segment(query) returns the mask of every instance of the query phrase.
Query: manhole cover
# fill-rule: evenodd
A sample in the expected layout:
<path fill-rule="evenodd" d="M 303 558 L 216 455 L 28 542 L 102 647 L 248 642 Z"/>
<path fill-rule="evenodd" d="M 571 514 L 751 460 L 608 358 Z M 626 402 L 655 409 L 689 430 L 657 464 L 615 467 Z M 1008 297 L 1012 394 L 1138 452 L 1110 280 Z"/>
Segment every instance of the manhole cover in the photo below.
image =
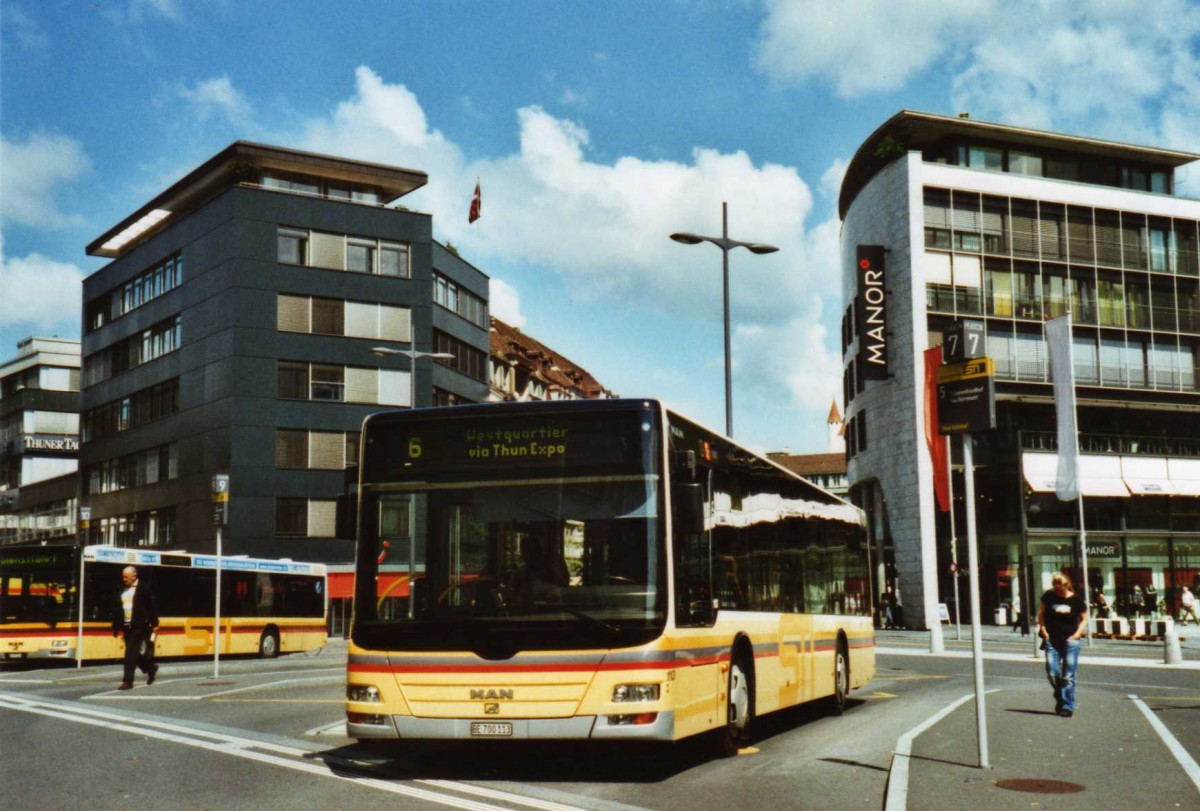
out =
<path fill-rule="evenodd" d="M 1003 789 L 1029 793 L 1052 794 L 1065 794 L 1083 792 L 1086 788 L 1079 784 L 1064 781 L 1030 778 L 1032 779 L 1011 779 L 995 781 L 996 786 Z"/>

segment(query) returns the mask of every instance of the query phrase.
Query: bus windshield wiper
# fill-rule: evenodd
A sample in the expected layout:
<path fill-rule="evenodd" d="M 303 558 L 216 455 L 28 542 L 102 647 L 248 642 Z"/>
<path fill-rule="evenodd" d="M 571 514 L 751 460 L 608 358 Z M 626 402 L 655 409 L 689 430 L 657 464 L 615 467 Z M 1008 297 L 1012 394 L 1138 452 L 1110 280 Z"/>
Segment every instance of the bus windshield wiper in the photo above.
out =
<path fill-rule="evenodd" d="M 565 606 L 561 606 L 561 610 L 570 615 L 580 620 L 590 628 L 601 630 L 606 636 L 610 637 L 619 636 L 621 632 L 620 628 L 591 615 L 579 610 Z"/>

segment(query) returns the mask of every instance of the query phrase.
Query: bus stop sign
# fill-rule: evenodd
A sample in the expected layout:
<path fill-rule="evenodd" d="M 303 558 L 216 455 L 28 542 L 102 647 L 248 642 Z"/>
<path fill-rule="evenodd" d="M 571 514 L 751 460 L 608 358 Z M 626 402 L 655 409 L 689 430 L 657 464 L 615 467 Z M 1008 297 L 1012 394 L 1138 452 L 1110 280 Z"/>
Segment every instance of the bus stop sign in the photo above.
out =
<path fill-rule="evenodd" d="M 994 367 L 991 357 L 982 357 L 957 363 L 947 364 L 939 368 L 937 388 L 938 404 L 938 430 L 941 435 L 972 433 L 995 429 L 996 423 Z"/>

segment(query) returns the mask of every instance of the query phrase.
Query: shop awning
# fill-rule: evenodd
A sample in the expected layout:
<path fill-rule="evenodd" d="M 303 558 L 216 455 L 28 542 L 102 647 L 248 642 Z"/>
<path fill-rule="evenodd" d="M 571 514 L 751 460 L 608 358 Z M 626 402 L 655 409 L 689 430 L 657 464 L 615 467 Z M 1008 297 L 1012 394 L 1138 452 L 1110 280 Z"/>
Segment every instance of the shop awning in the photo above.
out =
<path fill-rule="evenodd" d="M 1055 492 L 1057 458 L 1057 454 L 1051 453 L 1036 453 L 1028 452 L 1023 454 L 1022 461 L 1023 474 L 1026 482 L 1034 493 L 1050 493 Z"/>
<path fill-rule="evenodd" d="M 1200 459 L 1182 459 L 1172 458 L 1167 460 L 1168 476 L 1177 494 L 1188 496 L 1200 496 Z"/>
<path fill-rule="evenodd" d="M 1139 456 L 1120 456 L 1122 478 L 1133 495 L 1172 495 L 1178 492 L 1169 477 L 1167 459 L 1163 457 Z"/>
<path fill-rule="evenodd" d="M 1130 491 L 1122 477 L 1121 468 L 1121 457 L 1109 455 L 1081 454 L 1079 461 L 1079 484 L 1081 493 L 1086 497 L 1130 497 Z M 1025 480 L 1034 492 L 1055 492 L 1058 458 L 1057 453 L 1036 453 L 1028 452 L 1023 454 L 1022 465 Z"/>

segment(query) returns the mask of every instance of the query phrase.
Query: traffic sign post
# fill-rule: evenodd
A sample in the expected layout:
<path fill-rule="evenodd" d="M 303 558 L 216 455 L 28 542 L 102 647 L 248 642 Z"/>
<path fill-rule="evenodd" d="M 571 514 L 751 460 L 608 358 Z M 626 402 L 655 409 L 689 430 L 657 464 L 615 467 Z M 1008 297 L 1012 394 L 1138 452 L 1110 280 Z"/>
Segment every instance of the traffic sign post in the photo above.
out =
<path fill-rule="evenodd" d="M 214 629 L 214 662 L 213 679 L 219 678 L 219 665 L 221 638 L 221 583 L 222 529 L 227 524 L 230 481 L 228 474 L 217 474 L 213 476 L 212 485 L 213 518 L 216 526 L 215 596 Z"/>
<path fill-rule="evenodd" d="M 958 322 L 945 335 L 943 346 L 944 365 L 938 369 L 937 382 L 938 414 L 938 430 L 941 435 L 961 435 L 964 472 L 972 638 L 977 725 L 979 768 L 990 768 L 988 748 L 980 607 L 979 560 L 975 505 L 975 488 L 972 433 L 994 429 L 996 425 L 994 363 L 986 354 L 986 331 L 982 321 L 964 320 Z"/>

